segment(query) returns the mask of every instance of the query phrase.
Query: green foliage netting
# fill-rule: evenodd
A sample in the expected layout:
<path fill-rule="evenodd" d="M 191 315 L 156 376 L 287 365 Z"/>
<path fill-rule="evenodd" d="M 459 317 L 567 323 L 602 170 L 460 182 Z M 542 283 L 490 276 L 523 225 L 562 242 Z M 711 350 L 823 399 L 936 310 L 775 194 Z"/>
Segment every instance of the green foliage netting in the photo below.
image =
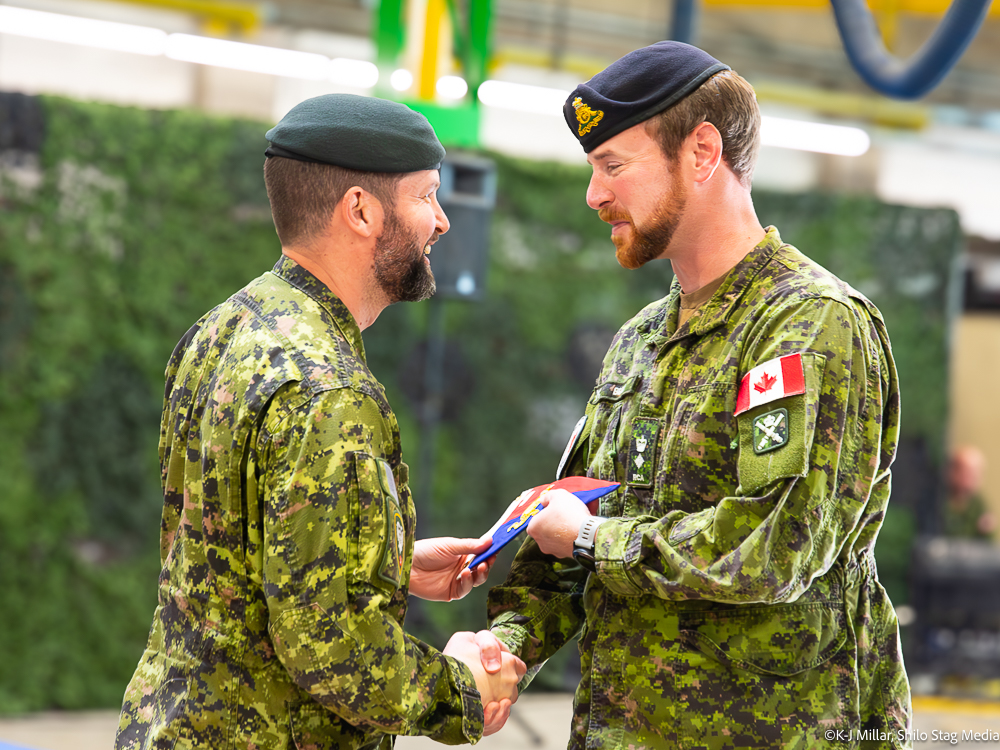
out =
<path fill-rule="evenodd" d="M 180 111 L 156 112 L 46 98 L 47 127 L 37 187 L 4 176 L 0 208 L 0 466 L 6 489 L 0 508 L 0 608 L 5 655 L 0 671 L 0 712 L 116 706 L 143 648 L 155 601 L 159 491 L 156 451 L 163 367 L 178 338 L 202 313 L 272 265 L 280 250 L 270 220 L 261 178 L 265 125 Z M 478 536 L 522 489 L 551 479 L 567 434 L 583 409 L 602 354 L 617 326 L 669 289 L 670 266 L 660 261 L 637 273 L 622 270 L 614 260 L 607 229 L 582 202 L 588 175 L 583 170 L 497 158 L 501 201 L 495 213 L 487 296 L 482 303 L 445 302 L 450 357 L 446 363 L 449 418 L 438 435 L 431 512 L 421 522 L 421 534 Z M 869 199 L 754 193 L 761 220 L 780 226 L 783 236 L 869 294 L 881 306 L 890 327 L 904 391 L 904 430 L 938 455 L 945 417 L 946 294 L 951 264 L 961 239 L 954 213 L 885 206 Z M 419 350 L 427 319 L 427 304 L 390 307 L 365 335 L 370 367 L 385 384 L 402 426 L 405 456 L 416 475 L 421 446 L 414 393 L 419 392 Z M 877 550 L 883 580 L 898 601 L 906 598 L 905 570 L 913 522 L 905 501 L 890 516 Z M 452 630 L 483 626 L 485 590 L 480 588 L 460 603 L 424 605 L 413 626 L 438 647 Z M 500 580 L 514 550 L 504 550 L 492 582 Z M 560 685 L 559 669 L 547 669 L 549 685 Z"/>

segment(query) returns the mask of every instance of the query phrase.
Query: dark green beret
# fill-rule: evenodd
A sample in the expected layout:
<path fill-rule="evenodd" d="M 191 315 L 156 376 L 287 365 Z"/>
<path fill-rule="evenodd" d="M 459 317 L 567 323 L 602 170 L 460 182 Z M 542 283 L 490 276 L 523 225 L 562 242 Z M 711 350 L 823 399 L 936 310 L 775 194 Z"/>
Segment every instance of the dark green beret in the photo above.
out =
<path fill-rule="evenodd" d="M 629 53 L 575 89 L 564 104 L 564 117 L 587 154 L 608 139 L 674 105 L 715 74 L 730 68 L 696 47 L 679 42 L 663 41 Z"/>
<path fill-rule="evenodd" d="M 279 156 L 309 162 L 329 164 L 362 171 L 399 173 L 438 169 L 446 153 L 425 116 L 400 103 L 380 99 L 349 94 L 328 94 L 306 100 L 293 107 L 265 136 L 271 143 L 265 154 L 269 157 Z"/>

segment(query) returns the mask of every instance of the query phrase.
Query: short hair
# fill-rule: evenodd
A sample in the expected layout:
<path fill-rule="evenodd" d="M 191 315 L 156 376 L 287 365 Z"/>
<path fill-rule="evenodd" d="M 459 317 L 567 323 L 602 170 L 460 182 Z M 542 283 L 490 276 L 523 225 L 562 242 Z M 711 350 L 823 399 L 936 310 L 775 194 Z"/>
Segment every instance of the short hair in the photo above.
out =
<path fill-rule="evenodd" d="M 722 136 L 723 158 L 745 188 L 750 189 L 760 145 L 760 112 L 753 87 L 735 71 L 725 70 L 714 75 L 693 92 L 675 105 L 647 120 L 645 132 L 658 141 L 665 156 L 671 160 L 676 159 L 684 140 L 701 123 L 708 122 L 714 125 Z"/>
<path fill-rule="evenodd" d="M 322 163 L 307 162 L 283 157 L 268 157 L 264 165 L 264 180 L 275 228 L 282 245 L 288 247 L 307 243 L 322 235 L 327 227 L 332 213 L 351 187 L 358 186 L 370 193 L 381 202 L 386 211 L 394 207 L 398 181 L 407 173 L 366 172 Z"/>

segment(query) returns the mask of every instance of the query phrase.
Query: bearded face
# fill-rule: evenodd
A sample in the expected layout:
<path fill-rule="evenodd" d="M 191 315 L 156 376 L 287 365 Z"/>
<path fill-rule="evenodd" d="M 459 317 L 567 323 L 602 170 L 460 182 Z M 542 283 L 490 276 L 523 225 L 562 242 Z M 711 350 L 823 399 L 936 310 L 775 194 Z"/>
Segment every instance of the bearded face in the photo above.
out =
<path fill-rule="evenodd" d="M 430 297 L 436 292 L 436 283 L 429 263 L 425 258 L 424 247 L 438 239 L 437 233 L 427 239 L 421 239 L 417 231 L 404 225 L 393 207 L 385 211 L 383 232 L 376 241 L 374 268 L 375 279 L 392 304 L 401 301 L 420 301 Z"/>
<path fill-rule="evenodd" d="M 616 247 L 616 257 L 621 266 L 630 269 L 636 269 L 650 261 L 663 256 L 670 243 L 683 215 L 687 200 L 687 194 L 676 179 L 672 183 L 652 215 L 640 226 L 625 209 L 608 208 L 600 209 L 599 214 L 600 219 L 608 223 L 627 221 L 630 225 L 628 233 L 612 234 L 612 240 Z"/>

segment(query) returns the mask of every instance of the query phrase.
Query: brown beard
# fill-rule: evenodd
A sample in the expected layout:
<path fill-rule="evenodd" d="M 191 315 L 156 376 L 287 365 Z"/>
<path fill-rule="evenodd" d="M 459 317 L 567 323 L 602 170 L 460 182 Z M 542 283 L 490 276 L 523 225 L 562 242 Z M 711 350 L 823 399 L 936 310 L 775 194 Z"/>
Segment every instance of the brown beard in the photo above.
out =
<path fill-rule="evenodd" d="M 620 265 L 629 269 L 637 269 L 648 262 L 662 256 L 668 247 L 684 213 L 687 197 L 686 192 L 681 188 L 679 183 L 675 181 L 663 197 L 654 213 L 648 226 L 640 227 L 635 224 L 627 212 L 613 209 L 600 209 L 599 216 L 604 222 L 628 221 L 631 228 L 631 238 L 611 236 L 616 248 L 616 257 Z"/>
<path fill-rule="evenodd" d="M 424 262 L 424 246 L 416 232 L 407 232 L 395 211 L 391 207 L 386 210 L 383 231 L 376 241 L 374 264 L 375 279 L 392 304 L 401 301 L 420 301 L 430 297 L 436 292 L 436 283 L 430 266 Z M 439 236 L 436 232 L 429 241 L 433 242 Z"/>

